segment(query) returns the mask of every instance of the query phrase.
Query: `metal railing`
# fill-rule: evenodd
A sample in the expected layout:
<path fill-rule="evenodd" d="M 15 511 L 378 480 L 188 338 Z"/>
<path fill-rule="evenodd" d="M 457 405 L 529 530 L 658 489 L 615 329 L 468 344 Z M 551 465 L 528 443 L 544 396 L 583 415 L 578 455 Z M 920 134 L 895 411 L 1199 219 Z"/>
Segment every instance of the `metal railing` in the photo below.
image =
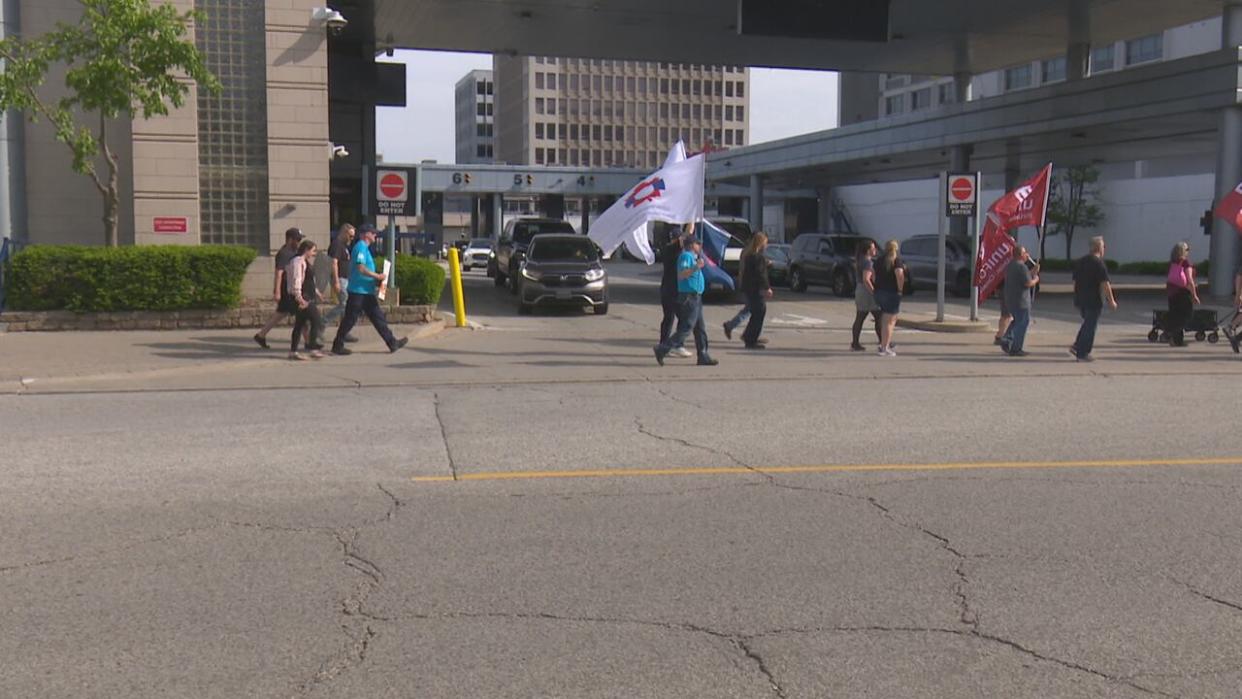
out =
<path fill-rule="evenodd" d="M 831 231 L 837 233 L 856 234 L 850 217 L 844 203 L 839 199 L 833 199 L 831 206 Z"/>

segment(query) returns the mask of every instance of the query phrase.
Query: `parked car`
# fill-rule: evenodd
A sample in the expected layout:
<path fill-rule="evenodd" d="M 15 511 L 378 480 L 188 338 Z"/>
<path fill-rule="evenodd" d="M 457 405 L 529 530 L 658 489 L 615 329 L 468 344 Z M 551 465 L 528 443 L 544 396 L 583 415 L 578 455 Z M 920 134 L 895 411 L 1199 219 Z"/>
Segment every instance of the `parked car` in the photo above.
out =
<path fill-rule="evenodd" d="M 513 294 L 517 293 L 514 277 L 531 241 L 536 235 L 550 233 L 576 234 L 572 226 L 566 221 L 559 219 L 529 217 L 514 219 L 506 223 L 487 266 L 487 275 L 493 278 L 496 287 L 508 284 Z"/>
<path fill-rule="evenodd" d="M 916 289 L 925 288 L 935 289 L 937 284 L 938 254 L 938 236 L 934 234 L 913 236 L 902 242 L 899 253 L 908 266 L 912 283 Z M 946 238 L 945 250 L 946 254 L 946 289 L 955 296 L 964 297 L 969 296 L 971 285 L 971 241 L 965 237 L 952 236 Z"/>
<path fill-rule="evenodd" d="M 487 238 L 473 239 L 468 242 L 461 254 L 461 263 L 463 271 L 468 271 L 475 267 L 480 267 L 487 268 L 492 250 L 491 240 Z"/>
<path fill-rule="evenodd" d="M 792 248 L 791 244 L 769 243 L 765 250 L 765 255 L 770 263 L 769 270 L 769 281 L 774 285 L 787 284 Z"/>
<path fill-rule="evenodd" d="M 608 312 L 607 274 L 603 266 L 598 247 L 588 237 L 572 234 L 538 234 L 531 239 L 514 277 L 519 299 L 518 313 L 527 314 L 538 305 L 574 305 L 592 308 L 597 316 Z"/>
<path fill-rule="evenodd" d="M 873 240 L 863 236 L 815 233 L 801 234 L 793 242 L 790 256 L 788 282 L 791 289 L 802 293 L 809 285 L 829 285 L 835 295 L 845 297 L 853 294 L 857 281 L 854 262 L 859 246 Z"/>

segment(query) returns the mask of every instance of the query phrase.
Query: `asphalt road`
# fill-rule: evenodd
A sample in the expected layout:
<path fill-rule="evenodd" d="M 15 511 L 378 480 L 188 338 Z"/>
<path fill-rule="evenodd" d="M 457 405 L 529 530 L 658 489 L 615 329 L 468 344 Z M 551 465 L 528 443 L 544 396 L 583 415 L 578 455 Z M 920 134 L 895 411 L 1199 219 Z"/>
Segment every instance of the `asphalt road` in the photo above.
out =
<path fill-rule="evenodd" d="M 0 697 L 1236 697 L 1242 682 L 1242 447 L 1234 437 L 1239 361 L 1223 346 L 1161 347 L 1142 338 L 1152 298 L 1131 295 L 1102 331 L 1099 362 L 1079 365 L 1063 355 L 1073 316 L 1052 296 L 1037 309 L 1030 362 L 996 357 L 987 337 L 901 333 L 896 360 L 847 352 L 850 303 L 818 292 L 773 303 L 772 350 L 750 354 L 719 336 L 731 306 L 708 307 L 720 367 L 656 366 L 651 357 L 653 275 L 618 266 L 612 311 L 601 318 L 573 311 L 517 317 L 510 297 L 473 272 L 466 287 L 476 331 L 448 331 L 395 356 L 368 351 L 310 368 L 286 364 L 57 384 L 57 390 L 0 396 L 0 658 Z"/>

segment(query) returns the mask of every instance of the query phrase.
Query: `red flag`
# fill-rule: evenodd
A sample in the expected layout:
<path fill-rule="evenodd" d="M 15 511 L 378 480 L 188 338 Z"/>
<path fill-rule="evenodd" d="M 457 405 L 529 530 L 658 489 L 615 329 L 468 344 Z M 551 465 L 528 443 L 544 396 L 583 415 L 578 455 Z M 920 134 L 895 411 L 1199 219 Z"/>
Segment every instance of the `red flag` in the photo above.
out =
<path fill-rule="evenodd" d="M 1052 167 L 1050 162 L 1035 176 L 1013 191 L 1008 193 L 989 207 L 989 213 L 994 213 L 999 217 L 998 224 L 1005 230 L 1026 226 L 1040 226 L 1044 224 Z"/>
<path fill-rule="evenodd" d="M 1228 222 L 1236 228 L 1241 235 L 1242 233 L 1242 184 L 1238 184 L 1230 193 L 1226 195 L 1216 207 L 1213 212 L 1215 216 Z"/>
<path fill-rule="evenodd" d="M 1007 234 L 1008 230 L 1024 226 L 1042 226 L 1045 220 L 1052 168 L 1049 162 L 1040 172 L 1013 191 L 1006 194 L 989 207 L 977 254 L 974 284 L 979 290 L 979 301 L 986 300 L 1000 282 L 1006 266 L 1011 259 L 1016 246 L 1013 239 Z"/>
<path fill-rule="evenodd" d="M 997 224 L 990 214 L 985 223 L 980 239 L 974 282 L 974 286 L 978 287 L 980 302 L 986 300 L 1000 283 L 1006 267 L 1013 257 L 1015 246 L 1013 239 Z"/>

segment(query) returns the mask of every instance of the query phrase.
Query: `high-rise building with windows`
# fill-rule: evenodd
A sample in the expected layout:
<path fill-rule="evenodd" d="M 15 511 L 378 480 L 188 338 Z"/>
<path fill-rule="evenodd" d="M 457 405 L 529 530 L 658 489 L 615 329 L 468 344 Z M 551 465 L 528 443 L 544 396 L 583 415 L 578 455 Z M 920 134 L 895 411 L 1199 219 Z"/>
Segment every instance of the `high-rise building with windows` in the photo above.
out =
<path fill-rule="evenodd" d="M 457 82 L 455 89 L 455 134 L 456 154 L 455 161 L 459 164 L 494 162 L 495 95 L 493 72 L 488 70 L 472 70 Z"/>
<path fill-rule="evenodd" d="M 649 168 L 660 165 L 670 146 L 680 138 L 693 151 L 746 145 L 749 141 L 749 69 L 739 67 L 610 60 L 497 55 L 493 60 L 496 89 L 496 161 L 514 164 Z"/>

